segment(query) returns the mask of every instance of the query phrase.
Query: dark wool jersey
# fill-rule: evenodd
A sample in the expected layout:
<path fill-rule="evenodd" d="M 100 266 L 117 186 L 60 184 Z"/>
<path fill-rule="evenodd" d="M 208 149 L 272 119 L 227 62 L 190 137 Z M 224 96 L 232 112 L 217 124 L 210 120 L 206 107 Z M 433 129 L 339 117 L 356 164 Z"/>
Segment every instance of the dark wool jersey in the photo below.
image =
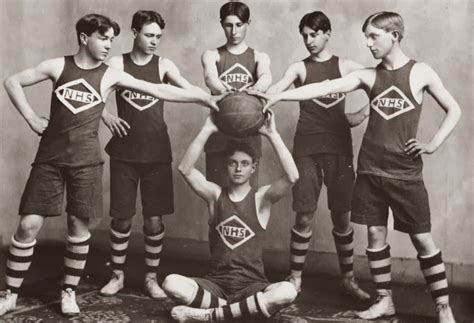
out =
<path fill-rule="evenodd" d="M 422 180 L 422 159 L 407 155 L 404 150 L 406 141 L 412 138 L 416 138 L 422 104 L 417 103 L 411 92 L 409 79 L 412 68 L 416 61 L 410 60 L 407 64 L 395 70 L 388 70 L 381 64 L 377 65 L 375 83 L 369 95 L 371 107 L 368 125 L 364 136 L 358 159 L 358 173 L 386 177 L 403 180 Z"/>
<path fill-rule="evenodd" d="M 229 197 L 227 189 L 223 188 L 220 196 L 215 206 L 215 213 L 214 217 L 210 219 L 209 234 L 209 242 L 211 254 L 211 269 L 209 273 L 205 278 L 227 287 L 232 290 L 238 290 L 256 282 L 267 282 L 264 272 L 262 255 L 262 251 L 264 243 L 265 231 L 260 224 L 257 215 L 255 200 L 255 194 L 256 190 L 252 188 L 243 200 L 239 202 L 232 202 Z"/>
<path fill-rule="evenodd" d="M 163 117 L 163 111 L 164 101 L 149 95 L 137 92 L 127 89 L 121 89 L 116 92 L 117 109 L 119 117 L 125 120 L 131 126 L 128 131 L 128 135 L 121 138 L 117 136 L 113 136 L 106 147 L 106 151 L 111 157 L 122 161 L 148 163 L 155 162 L 170 163 L 172 159 L 170 140 L 167 130 L 167 126 Z M 153 83 L 162 83 L 159 72 L 159 56 L 153 55 L 152 59 L 146 64 L 142 66 L 135 64 L 128 53 L 123 55 L 123 61 L 124 71 L 138 79 L 147 81 Z"/>
<path fill-rule="evenodd" d="M 63 70 L 53 89 L 49 124 L 42 136 L 34 164 L 47 163 L 59 166 L 76 167 L 95 165 L 103 163 L 98 133 L 101 116 L 105 103 L 101 95 L 101 81 L 108 66 L 103 64 L 93 69 L 84 70 L 77 66 L 73 56 L 66 56 Z"/>
<path fill-rule="evenodd" d="M 255 61 L 255 50 L 249 47 L 244 53 L 237 55 L 231 53 L 223 46 L 218 48 L 219 60 L 217 63 L 217 67 L 219 78 L 227 89 L 244 89 L 253 85 L 257 80 L 257 65 Z M 228 140 L 245 141 L 251 145 L 258 157 L 261 156 L 261 140 L 260 135 L 253 136 L 245 138 L 235 138 L 219 132 L 211 135 L 205 146 L 205 152 L 222 152 L 226 150 Z"/>
<path fill-rule="evenodd" d="M 335 93 L 326 96 L 300 102 L 300 115 L 297 126 L 294 141 L 293 156 L 298 157 L 324 153 L 348 155 L 352 156 L 352 142 L 350 126 L 345 116 L 345 94 L 341 93 Z M 327 80 L 336 79 L 341 77 L 339 66 L 339 58 L 333 55 L 329 60 L 321 62 L 313 61 L 308 57 L 303 61 L 306 69 L 306 78 L 303 84 L 295 83 L 297 87 L 308 84 L 320 82 Z"/>

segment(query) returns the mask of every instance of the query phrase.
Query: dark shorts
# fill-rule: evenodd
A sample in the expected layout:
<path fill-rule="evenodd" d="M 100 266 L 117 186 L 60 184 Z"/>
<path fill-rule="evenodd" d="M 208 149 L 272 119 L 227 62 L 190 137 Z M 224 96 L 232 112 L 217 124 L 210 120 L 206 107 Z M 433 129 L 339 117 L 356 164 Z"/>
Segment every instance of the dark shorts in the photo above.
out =
<path fill-rule="evenodd" d="M 202 278 L 196 278 L 192 277 L 193 280 L 202 288 L 210 292 L 214 296 L 221 298 L 227 301 L 228 304 L 238 302 L 248 297 L 257 293 L 265 290 L 272 283 L 259 281 L 249 284 L 245 287 L 237 291 L 229 291 L 224 284 L 218 284 L 210 279 Z"/>
<path fill-rule="evenodd" d="M 403 232 L 411 234 L 425 233 L 431 231 L 430 213 L 428 195 L 423 181 L 414 181 L 400 180 L 377 176 L 358 174 L 354 189 L 354 193 L 352 213 L 352 221 L 361 224 L 365 224 L 369 226 L 387 226 L 389 211 L 389 207 L 392 211 L 394 220 L 394 229 Z"/>
<path fill-rule="evenodd" d="M 211 181 L 217 184 L 222 187 L 227 187 L 229 183 L 228 182 L 228 173 L 226 163 L 226 152 L 213 152 L 211 153 L 206 153 L 206 176 L 207 180 Z M 260 159 L 256 158 L 257 166 L 255 170 L 250 179 L 250 183 L 252 187 L 257 188 L 258 186 L 259 166 L 258 161 Z"/>
<path fill-rule="evenodd" d="M 133 217 L 136 212 L 137 189 L 139 182 L 143 209 L 142 213 L 144 217 L 151 217 L 174 213 L 174 200 L 172 171 L 171 164 L 167 163 L 136 163 L 126 162 L 111 158 L 110 161 L 110 176 L 111 198 L 110 216 L 114 218 L 123 219 L 127 219 Z"/>
<path fill-rule="evenodd" d="M 85 218 L 102 217 L 102 174 L 103 166 L 102 164 L 91 166 L 73 168 L 56 166 L 49 164 L 34 164 L 32 168 L 23 194 L 21 200 L 19 211 L 19 215 L 35 214 L 45 216 L 58 216 L 62 214 L 63 208 L 64 193 L 66 189 L 66 202 L 67 200 L 66 212 L 71 215 Z"/>
<path fill-rule="evenodd" d="M 294 160 L 299 172 L 299 179 L 293 188 L 293 210 L 298 213 L 313 213 L 316 209 L 323 181 L 327 188 L 328 206 L 333 213 L 343 213 L 351 210 L 353 187 L 355 177 L 353 167 L 352 156 L 333 154 L 317 154 L 309 156 L 299 157 Z"/>

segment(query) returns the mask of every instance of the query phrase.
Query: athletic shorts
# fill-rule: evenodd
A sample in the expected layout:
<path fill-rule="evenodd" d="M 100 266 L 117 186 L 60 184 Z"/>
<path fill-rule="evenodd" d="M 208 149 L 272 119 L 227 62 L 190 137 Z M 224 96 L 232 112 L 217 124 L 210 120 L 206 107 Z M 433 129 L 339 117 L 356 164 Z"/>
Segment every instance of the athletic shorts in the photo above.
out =
<path fill-rule="evenodd" d="M 298 213 L 313 213 L 316 209 L 323 181 L 327 188 L 328 207 L 332 212 L 339 213 L 344 213 L 351 210 L 353 186 L 355 176 L 353 168 L 352 156 L 333 154 L 317 154 L 295 158 L 295 162 L 299 172 L 299 179 L 293 187 L 293 210 Z"/>
<path fill-rule="evenodd" d="M 241 301 L 252 295 L 265 290 L 272 283 L 268 282 L 257 281 L 249 284 L 245 287 L 239 290 L 235 291 L 236 290 L 231 291 L 227 288 L 226 284 L 218 284 L 218 283 L 206 278 L 192 278 L 200 287 L 209 292 L 214 296 L 224 299 L 229 304 Z"/>
<path fill-rule="evenodd" d="M 430 213 L 428 195 L 423 181 L 414 181 L 400 180 L 377 176 L 358 174 L 354 189 L 354 193 L 352 213 L 352 221 L 361 224 L 365 224 L 369 226 L 387 226 L 388 216 L 388 209 L 391 208 L 394 218 L 394 229 L 403 232 L 411 234 L 425 233 L 431 231 Z"/>
<path fill-rule="evenodd" d="M 174 200 L 172 170 L 170 163 L 138 163 L 126 162 L 111 158 L 110 161 L 110 183 L 111 197 L 110 216 L 114 218 L 123 219 L 132 218 L 136 212 L 136 205 L 138 184 L 140 184 L 140 190 L 143 208 L 142 212 L 144 217 L 151 217 L 174 213 Z"/>
<path fill-rule="evenodd" d="M 103 164 L 91 166 L 72 168 L 39 163 L 33 165 L 20 203 L 19 214 L 24 215 L 35 214 L 43 216 L 58 216 L 62 214 L 63 208 L 64 193 L 66 189 L 66 212 L 71 215 L 84 218 L 93 218 L 102 216 L 102 178 Z"/>
<path fill-rule="evenodd" d="M 226 152 L 213 152 L 211 153 L 206 153 L 206 176 L 207 180 L 211 181 L 217 184 L 222 187 L 227 187 L 229 183 L 227 167 Z M 257 167 L 256 168 L 250 179 L 250 183 L 253 188 L 258 188 L 259 165 L 258 163 L 260 159 L 256 158 Z"/>

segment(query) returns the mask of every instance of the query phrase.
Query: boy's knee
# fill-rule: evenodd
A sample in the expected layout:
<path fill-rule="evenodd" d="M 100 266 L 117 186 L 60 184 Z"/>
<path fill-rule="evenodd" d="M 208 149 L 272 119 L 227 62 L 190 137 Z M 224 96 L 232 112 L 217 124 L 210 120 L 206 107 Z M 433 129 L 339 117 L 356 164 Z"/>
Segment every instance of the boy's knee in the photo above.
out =
<path fill-rule="evenodd" d="M 179 283 L 180 279 L 179 275 L 175 274 L 170 274 L 166 276 L 162 284 L 163 289 L 167 294 L 169 293 L 174 295 L 179 288 Z"/>

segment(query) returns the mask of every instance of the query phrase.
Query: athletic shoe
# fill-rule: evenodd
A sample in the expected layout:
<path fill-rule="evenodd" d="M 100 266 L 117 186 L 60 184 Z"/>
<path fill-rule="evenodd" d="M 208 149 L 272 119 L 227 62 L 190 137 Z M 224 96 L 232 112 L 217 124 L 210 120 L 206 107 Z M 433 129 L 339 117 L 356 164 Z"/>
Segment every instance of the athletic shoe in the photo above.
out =
<path fill-rule="evenodd" d="M 369 319 L 374 319 L 385 316 L 390 316 L 395 314 L 395 307 L 391 295 L 391 291 L 387 291 L 384 293 L 378 295 L 374 303 L 368 309 L 364 311 L 358 312 L 356 314 L 359 318 L 366 319 L 371 320 Z"/>
<path fill-rule="evenodd" d="M 61 292 L 61 311 L 64 315 L 69 316 L 73 316 L 80 313 L 79 307 L 78 306 L 76 302 L 75 291 L 69 288 L 66 289 Z"/>
<path fill-rule="evenodd" d="M 16 309 L 16 303 L 18 295 L 16 294 L 12 294 L 10 290 L 6 290 L 6 294 L 4 296 L 0 301 L 0 316 L 1 316 Z"/>
<path fill-rule="evenodd" d="M 341 286 L 344 292 L 354 298 L 361 301 L 368 300 L 372 297 L 366 292 L 360 288 L 354 278 L 355 277 L 344 277 L 341 282 Z"/>
<path fill-rule="evenodd" d="M 301 291 L 302 278 L 300 277 L 296 277 L 292 275 L 289 275 L 285 280 L 289 282 L 294 285 L 295 289 L 299 294 Z"/>
<path fill-rule="evenodd" d="M 449 305 L 450 304 L 439 304 L 436 306 L 436 310 L 438 314 L 439 323 L 455 323 L 455 320 L 451 309 Z"/>
<path fill-rule="evenodd" d="M 112 271 L 112 275 L 110 280 L 105 286 L 101 288 L 100 293 L 103 296 L 110 296 L 114 295 L 122 289 L 124 288 L 124 276 L 123 272 Z"/>
<path fill-rule="evenodd" d="M 171 313 L 172 318 L 180 322 L 193 321 L 212 321 L 212 313 L 213 309 L 206 309 L 194 308 L 182 305 L 180 306 L 176 306 L 172 308 Z"/>
<path fill-rule="evenodd" d="M 156 299 L 162 299 L 167 297 L 166 293 L 160 288 L 157 282 L 156 277 L 152 277 L 150 276 L 145 278 L 145 282 L 144 287 L 146 292 L 151 298 Z"/>

